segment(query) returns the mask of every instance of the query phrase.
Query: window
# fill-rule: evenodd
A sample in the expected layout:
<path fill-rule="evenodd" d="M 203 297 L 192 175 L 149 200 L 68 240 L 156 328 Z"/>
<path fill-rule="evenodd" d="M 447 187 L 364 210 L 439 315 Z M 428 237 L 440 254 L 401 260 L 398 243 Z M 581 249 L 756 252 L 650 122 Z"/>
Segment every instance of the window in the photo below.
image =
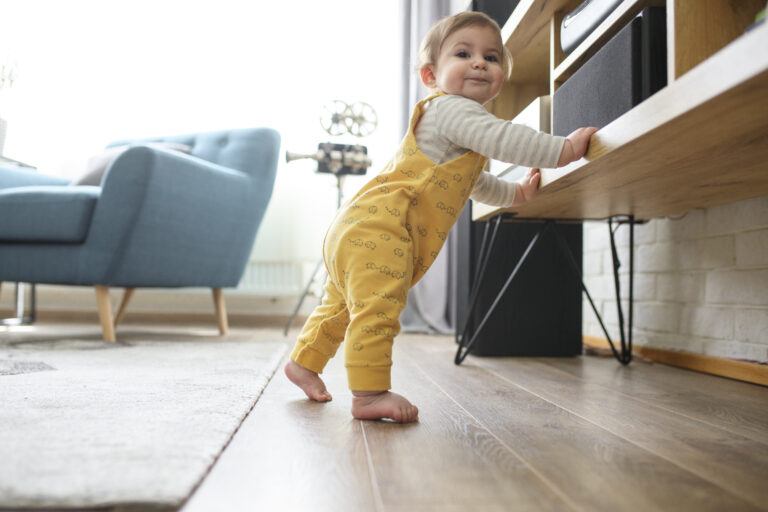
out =
<path fill-rule="evenodd" d="M 0 98 L 0 116 L 9 121 L 6 155 L 38 165 L 42 172 L 70 177 L 78 175 L 87 158 L 112 140 L 240 127 L 272 126 L 282 133 L 284 150 L 312 153 L 320 142 L 357 142 L 367 145 L 374 163 L 368 174 L 373 175 L 390 157 L 400 140 L 399 105 L 401 62 L 399 3 L 352 0 L 255 2 L 231 0 L 189 2 L 176 0 L 119 2 L 74 0 L 44 3 L 15 0 L 3 2 L 0 47 L 18 62 L 18 79 L 8 98 Z M 320 252 L 323 232 L 335 212 L 336 190 L 333 176 L 314 174 L 315 163 L 307 160 L 286 164 L 281 160 L 275 191 L 254 250 L 254 260 L 279 258 L 303 263 L 311 269 Z M 322 105 L 333 99 L 368 102 L 378 111 L 378 131 L 364 139 L 333 137 L 321 130 L 318 119 Z M 346 193 L 352 193 L 369 178 L 349 178 Z"/>

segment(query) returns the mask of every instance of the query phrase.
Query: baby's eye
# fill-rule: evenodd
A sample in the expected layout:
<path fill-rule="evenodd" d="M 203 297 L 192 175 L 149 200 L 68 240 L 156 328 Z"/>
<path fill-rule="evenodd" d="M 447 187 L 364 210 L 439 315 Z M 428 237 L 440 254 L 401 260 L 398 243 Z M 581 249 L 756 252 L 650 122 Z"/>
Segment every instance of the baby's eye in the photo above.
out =
<path fill-rule="evenodd" d="M 498 57 L 497 57 L 494 55 L 490 55 L 485 57 L 485 59 L 489 62 L 498 62 Z"/>
<path fill-rule="evenodd" d="M 465 58 L 469 57 L 469 53 L 468 52 L 464 50 L 461 50 L 456 53 L 456 56 L 461 58 Z"/>

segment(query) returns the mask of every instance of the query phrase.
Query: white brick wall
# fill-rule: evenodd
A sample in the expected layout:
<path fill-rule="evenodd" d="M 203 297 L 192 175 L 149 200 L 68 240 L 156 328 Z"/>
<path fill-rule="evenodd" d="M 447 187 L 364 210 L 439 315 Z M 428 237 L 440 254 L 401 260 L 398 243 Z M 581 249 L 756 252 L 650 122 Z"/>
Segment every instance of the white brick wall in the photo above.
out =
<path fill-rule="evenodd" d="M 635 297 L 634 338 L 636 343 L 731 358 L 768 362 L 768 198 L 759 198 L 703 210 L 695 210 L 680 218 L 653 220 L 635 228 Z M 605 222 L 585 223 L 584 242 L 584 265 L 585 281 L 613 339 L 619 339 L 608 230 Z M 623 300 L 628 297 L 628 226 L 621 226 L 615 234 L 621 260 L 621 288 Z M 585 297 L 584 306 L 584 334 L 605 337 Z"/>

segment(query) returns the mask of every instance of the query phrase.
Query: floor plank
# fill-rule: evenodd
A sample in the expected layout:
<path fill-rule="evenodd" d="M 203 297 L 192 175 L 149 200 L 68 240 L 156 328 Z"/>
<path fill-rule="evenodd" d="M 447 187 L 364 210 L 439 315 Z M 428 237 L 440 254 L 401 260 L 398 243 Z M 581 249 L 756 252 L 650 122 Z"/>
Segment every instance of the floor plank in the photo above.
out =
<path fill-rule="evenodd" d="M 425 376 L 412 361 L 396 351 L 393 372 L 394 389 L 419 406 L 421 421 L 417 424 L 403 426 L 379 422 L 363 422 L 377 479 L 380 486 L 383 505 L 386 511 L 509 511 L 512 503 L 517 511 L 572 510 L 565 499 L 550 487 L 534 471 Z"/>
<path fill-rule="evenodd" d="M 208 512 L 216 510 L 345 511 L 375 511 L 381 509 L 376 502 L 361 427 L 350 415 L 350 396 L 335 392 L 333 402 L 327 405 L 311 402 L 278 371 L 267 388 L 205 480 L 182 509 L 186 512 Z M 332 377 L 327 381 L 337 389 L 338 379 Z"/>
<path fill-rule="evenodd" d="M 574 506 L 581 510 L 712 510 L 760 510 L 751 504 L 688 471 L 565 409 L 489 372 L 470 357 L 460 368 L 454 365 L 452 359 L 455 345 L 427 338 L 418 343 L 402 344 L 415 363 L 449 395 L 526 461 L 553 486 L 566 495 Z"/>
<path fill-rule="evenodd" d="M 599 364 L 600 358 L 585 357 L 581 358 L 551 358 L 544 360 L 547 364 L 576 376 L 587 378 L 592 382 L 609 387 L 633 397 L 703 422 L 708 423 L 768 445 L 768 387 L 745 383 L 658 364 L 652 364 L 635 361 L 627 367 Z"/>
<path fill-rule="evenodd" d="M 312 404 L 281 375 L 277 374 L 208 477 L 183 510 L 187 512 L 210 510 L 217 506 L 230 510 L 246 509 L 307 510 L 465 511 L 470 510 L 507 511 L 511 502 L 517 510 L 568 510 L 567 506 L 530 468 L 475 422 L 406 360 L 396 354 L 394 377 L 400 391 L 420 405 L 422 421 L 407 426 L 386 422 L 362 422 L 352 419 L 349 408 L 351 396 L 346 389 L 346 379 L 340 358 L 332 361 L 323 376 L 334 397 L 330 404 Z M 344 495 L 340 504 L 331 496 Z M 328 472 L 329 461 L 334 471 Z"/>
<path fill-rule="evenodd" d="M 768 446 L 725 429 L 687 417 L 592 382 L 590 372 L 580 377 L 561 372 L 548 364 L 533 359 L 477 359 L 478 364 L 491 370 L 499 377 L 587 420 L 693 473 L 737 497 L 741 497 L 758 507 L 768 505 Z M 590 371 L 609 371 L 618 364 L 607 358 L 590 362 Z"/>
<path fill-rule="evenodd" d="M 762 411 L 753 410 L 766 396 L 752 386 L 676 369 L 634 363 L 627 372 L 611 360 L 594 358 L 553 359 L 469 358 L 458 368 L 452 363 L 455 345 L 449 337 L 400 335 L 394 349 L 393 388 L 419 405 L 421 422 L 402 426 L 388 422 L 360 422 L 350 417 L 351 396 L 347 388 L 342 356 L 333 360 L 323 375 L 335 399 L 327 404 L 311 403 L 279 371 L 183 511 L 234 510 L 347 511 L 496 511 L 507 510 L 646 511 L 768 510 L 767 493 L 760 488 L 768 473 Z M 697 403 L 710 395 L 715 406 Z M 730 428 L 745 418 L 747 426 Z M 706 410 L 718 411 L 707 418 Z"/>

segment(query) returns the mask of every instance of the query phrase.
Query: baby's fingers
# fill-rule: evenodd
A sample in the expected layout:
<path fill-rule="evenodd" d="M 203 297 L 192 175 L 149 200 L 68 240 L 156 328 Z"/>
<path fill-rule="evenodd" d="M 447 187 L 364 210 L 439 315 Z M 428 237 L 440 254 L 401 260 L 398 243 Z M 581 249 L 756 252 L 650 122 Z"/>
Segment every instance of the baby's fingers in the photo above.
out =
<path fill-rule="evenodd" d="M 597 127 L 582 127 L 578 129 L 573 133 L 578 137 L 588 139 L 595 133 L 599 130 Z"/>
<path fill-rule="evenodd" d="M 599 129 L 595 127 L 586 127 L 581 129 L 580 136 L 586 148 L 590 142 L 591 138 Z"/>

